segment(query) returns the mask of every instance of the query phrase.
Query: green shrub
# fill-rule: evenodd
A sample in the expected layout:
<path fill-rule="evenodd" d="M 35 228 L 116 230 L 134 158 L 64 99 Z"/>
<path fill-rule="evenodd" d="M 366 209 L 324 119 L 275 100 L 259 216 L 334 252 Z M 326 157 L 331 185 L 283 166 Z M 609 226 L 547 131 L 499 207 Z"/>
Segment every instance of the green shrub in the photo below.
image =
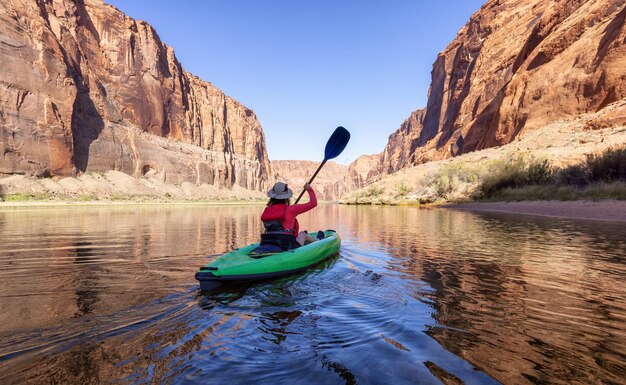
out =
<path fill-rule="evenodd" d="M 555 183 L 558 185 L 568 185 L 580 187 L 584 187 L 588 183 L 585 168 L 580 164 L 578 165 L 572 165 L 559 170 L 555 174 Z"/>
<path fill-rule="evenodd" d="M 552 181 L 554 172 L 547 159 L 537 159 L 533 158 L 527 159 L 522 153 L 514 157 L 506 159 L 499 159 L 488 163 L 481 178 L 480 189 L 480 194 L 485 197 L 489 197 L 504 189 L 515 188 L 531 185 L 543 185 Z"/>
<path fill-rule="evenodd" d="M 510 160 L 497 159 L 487 163 L 485 170 L 481 178 L 480 192 L 482 195 L 487 197 L 493 195 L 497 192 L 507 188 L 516 187 L 521 184 L 523 165 L 521 162 L 522 158 L 518 157 Z"/>
<path fill-rule="evenodd" d="M 380 184 L 372 184 L 367 187 L 363 188 L 352 193 L 348 196 L 341 200 L 342 203 L 351 204 L 365 204 L 382 203 L 380 198 L 383 194 L 385 190 Z"/>
<path fill-rule="evenodd" d="M 600 182 L 610 183 L 620 181 L 626 181 L 626 147 L 619 149 L 609 148 L 599 155 L 588 154 L 585 161 L 581 164 L 568 166 L 558 171 L 555 178 L 558 185 L 574 185 L 582 188 L 587 185 Z"/>
<path fill-rule="evenodd" d="M 403 182 L 401 182 L 395 186 L 395 190 L 396 194 L 394 195 L 398 198 L 403 197 L 405 197 L 413 191 L 413 187 Z"/>
<path fill-rule="evenodd" d="M 626 200 L 626 147 L 619 149 L 610 148 L 598 155 L 589 154 L 581 164 L 568 166 L 559 170 L 552 170 L 547 160 L 527 159 L 522 155 L 506 160 L 499 160 L 489 163 L 486 168 L 480 184 L 480 198 L 498 200 L 556 199 L 561 200 L 586 199 L 596 200 L 604 199 Z"/>
<path fill-rule="evenodd" d="M 582 188 L 571 185 L 564 185 L 558 186 L 554 184 L 544 185 L 533 185 L 514 188 L 507 188 L 499 191 L 484 200 L 489 201 L 514 201 L 537 200 L 558 200 L 565 201 L 582 199 L 591 200 L 601 200 L 605 199 L 618 200 L 626 200 L 626 184 L 622 182 L 614 182 L 612 183 L 597 183 L 588 185 Z"/>
<path fill-rule="evenodd" d="M 526 184 L 542 185 L 552 181 L 553 175 L 554 173 L 547 159 L 537 160 L 532 161 L 528 164 L 526 180 Z"/>
<path fill-rule="evenodd" d="M 33 193 L 16 193 L 14 194 L 9 194 L 4 197 L 5 200 L 9 202 L 13 202 L 28 201 L 33 200 L 40 199 L 43 197 Z"/>
<path fill-rule="evenodd" d="M 585 164 L 588 181 L 592 183 L 595 182 L 603 182 L 626 181 L 626 147 L 619 149 L 610 148 L 606 150 L 600 155 L 591 154 L 587 155 Z"/>
<path fill-rule="evenodd" d="M 458 186 L 459 182 L 458 178 L 445 172 L 441 172 L 435 177 L 433 185 L 436 196 L 440 198 L 444 198 Z"/>
<path fill-rule="evenodd" d="M 384 188 L 381 185 L 377 184 L 373 184 L 369 186 L 362 192 L 361 198 L 362 197 L 368 197 L 368 198 L 372 197 L 376 197 L 380 196 L 384 192 Z"/>
<path fill-rule="evenodd" d="M 440 200 L 446 200 L 452 197 L 462 197 L 467 198 L 471 189 L 475 186 L 479 179 L 479 173 L 478 168 L 459 163 L 452 163 L 443 167 L 436 173 L 432 174 L 426 178 L 422 186 L 422 190 L 426 192 L 426 196 L 422 196 L 420 200 L 426 200 L 433 202 Z"/>
<path fill-rule="evenodd" d="M 117 194 L 111 194 L 108 198 L 112 201 L 128 201 L 132 199 L 133 198 L 129 195 L 120 194 L 116 193 Z"/>

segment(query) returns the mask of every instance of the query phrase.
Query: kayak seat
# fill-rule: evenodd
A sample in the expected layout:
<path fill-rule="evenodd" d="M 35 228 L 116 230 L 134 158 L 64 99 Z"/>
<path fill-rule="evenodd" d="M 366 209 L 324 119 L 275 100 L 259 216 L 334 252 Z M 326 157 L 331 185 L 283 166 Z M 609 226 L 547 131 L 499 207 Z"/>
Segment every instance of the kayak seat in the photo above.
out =
<path fill-rule="evenodd" d="M 284 252 L 282 248 L 274 244 L 267 244 L 265 245 L 259 246 L 252 250 L 248 255 L 252 258 L 256 259 Z"/>
<path fill-rule="evenodd" d="M 276 246 L 280 248 L 280 252 L 294 249 L 300 247 L 300 244 L 296 240 L 295 236 L 291 234 L 279 233 L 265 233 L 261 235 L 261 240 L 260 245 L 261 247 L 265 246 L 272 245 Z"/>

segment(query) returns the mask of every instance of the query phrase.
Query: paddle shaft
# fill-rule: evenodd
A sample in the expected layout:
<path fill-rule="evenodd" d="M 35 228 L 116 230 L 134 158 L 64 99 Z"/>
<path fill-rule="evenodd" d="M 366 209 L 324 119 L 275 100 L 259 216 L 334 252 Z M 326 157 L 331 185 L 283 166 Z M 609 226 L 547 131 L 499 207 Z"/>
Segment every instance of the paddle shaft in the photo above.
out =
<path fill-rule="evenodd" d="M 310 185 L 313 181 L 319 172 L 327 161 L 327 159 L 324 159 L 316 171 L 311 178 L 308 183 Z M 297 204 L 302 197 L 305 191 L 306 191 L 304 188 L 296 200 L 294 204 Z"/>
<path fill-rule="evenodd" d="M 321 169 L 328 160 L 336 158 L 343 150 L 346 146 L 350 138 L 350 134 L 344 127 L 340 126 L 335 129 L 335 130 L 331 136 L 328 140 L 325 147 L 325 155 L 323 160 L 311 178 L 308 183 L 310 185 Z M 306 189 L 303 189 L 294 204 L 297 204 L 302 197 Z"/>

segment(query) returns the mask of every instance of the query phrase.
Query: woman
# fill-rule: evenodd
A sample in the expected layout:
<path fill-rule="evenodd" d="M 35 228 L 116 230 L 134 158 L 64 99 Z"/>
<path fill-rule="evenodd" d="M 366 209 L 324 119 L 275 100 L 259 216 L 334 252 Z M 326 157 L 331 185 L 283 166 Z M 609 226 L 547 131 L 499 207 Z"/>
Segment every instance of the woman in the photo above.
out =
<path fill-rule="evenodd" d="M 299 232 L 299 226 L 296 216 L 312 209 L 317 206 L 317 201 L 315 193 L 311 186 L 307 182 L 304 187 L 309 196 L 309 202 L 302 204 L 291 205 L 289 200 L 293 195 L 292 190 L 288 188 L 288 185 L 282 182 L 277 182 L 268 192 L 269 201 L 261 217 L 265 228 L 265 232 L 262 236 L 261 246 L 265 246 L 269 244 L 276 244 L 284 250 L 296 248 L 316 240 L 304 232 Z"/>

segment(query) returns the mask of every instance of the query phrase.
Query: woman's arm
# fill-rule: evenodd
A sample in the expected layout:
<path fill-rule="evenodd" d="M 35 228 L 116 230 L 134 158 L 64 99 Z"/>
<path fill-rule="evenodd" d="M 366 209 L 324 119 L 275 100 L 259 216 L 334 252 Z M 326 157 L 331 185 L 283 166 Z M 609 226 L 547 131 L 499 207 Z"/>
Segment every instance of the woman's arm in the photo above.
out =
<path fill-rule="evenodd" d="M 317 202 L 316 195 L 313 189 L 310 185 L 306 184 L 305 188 L 309 196 L 309 202 L 302 204 L 292 205 L 287 208 L 296 215 L 303 213 L 312 209 L 317 206 Z"/>

